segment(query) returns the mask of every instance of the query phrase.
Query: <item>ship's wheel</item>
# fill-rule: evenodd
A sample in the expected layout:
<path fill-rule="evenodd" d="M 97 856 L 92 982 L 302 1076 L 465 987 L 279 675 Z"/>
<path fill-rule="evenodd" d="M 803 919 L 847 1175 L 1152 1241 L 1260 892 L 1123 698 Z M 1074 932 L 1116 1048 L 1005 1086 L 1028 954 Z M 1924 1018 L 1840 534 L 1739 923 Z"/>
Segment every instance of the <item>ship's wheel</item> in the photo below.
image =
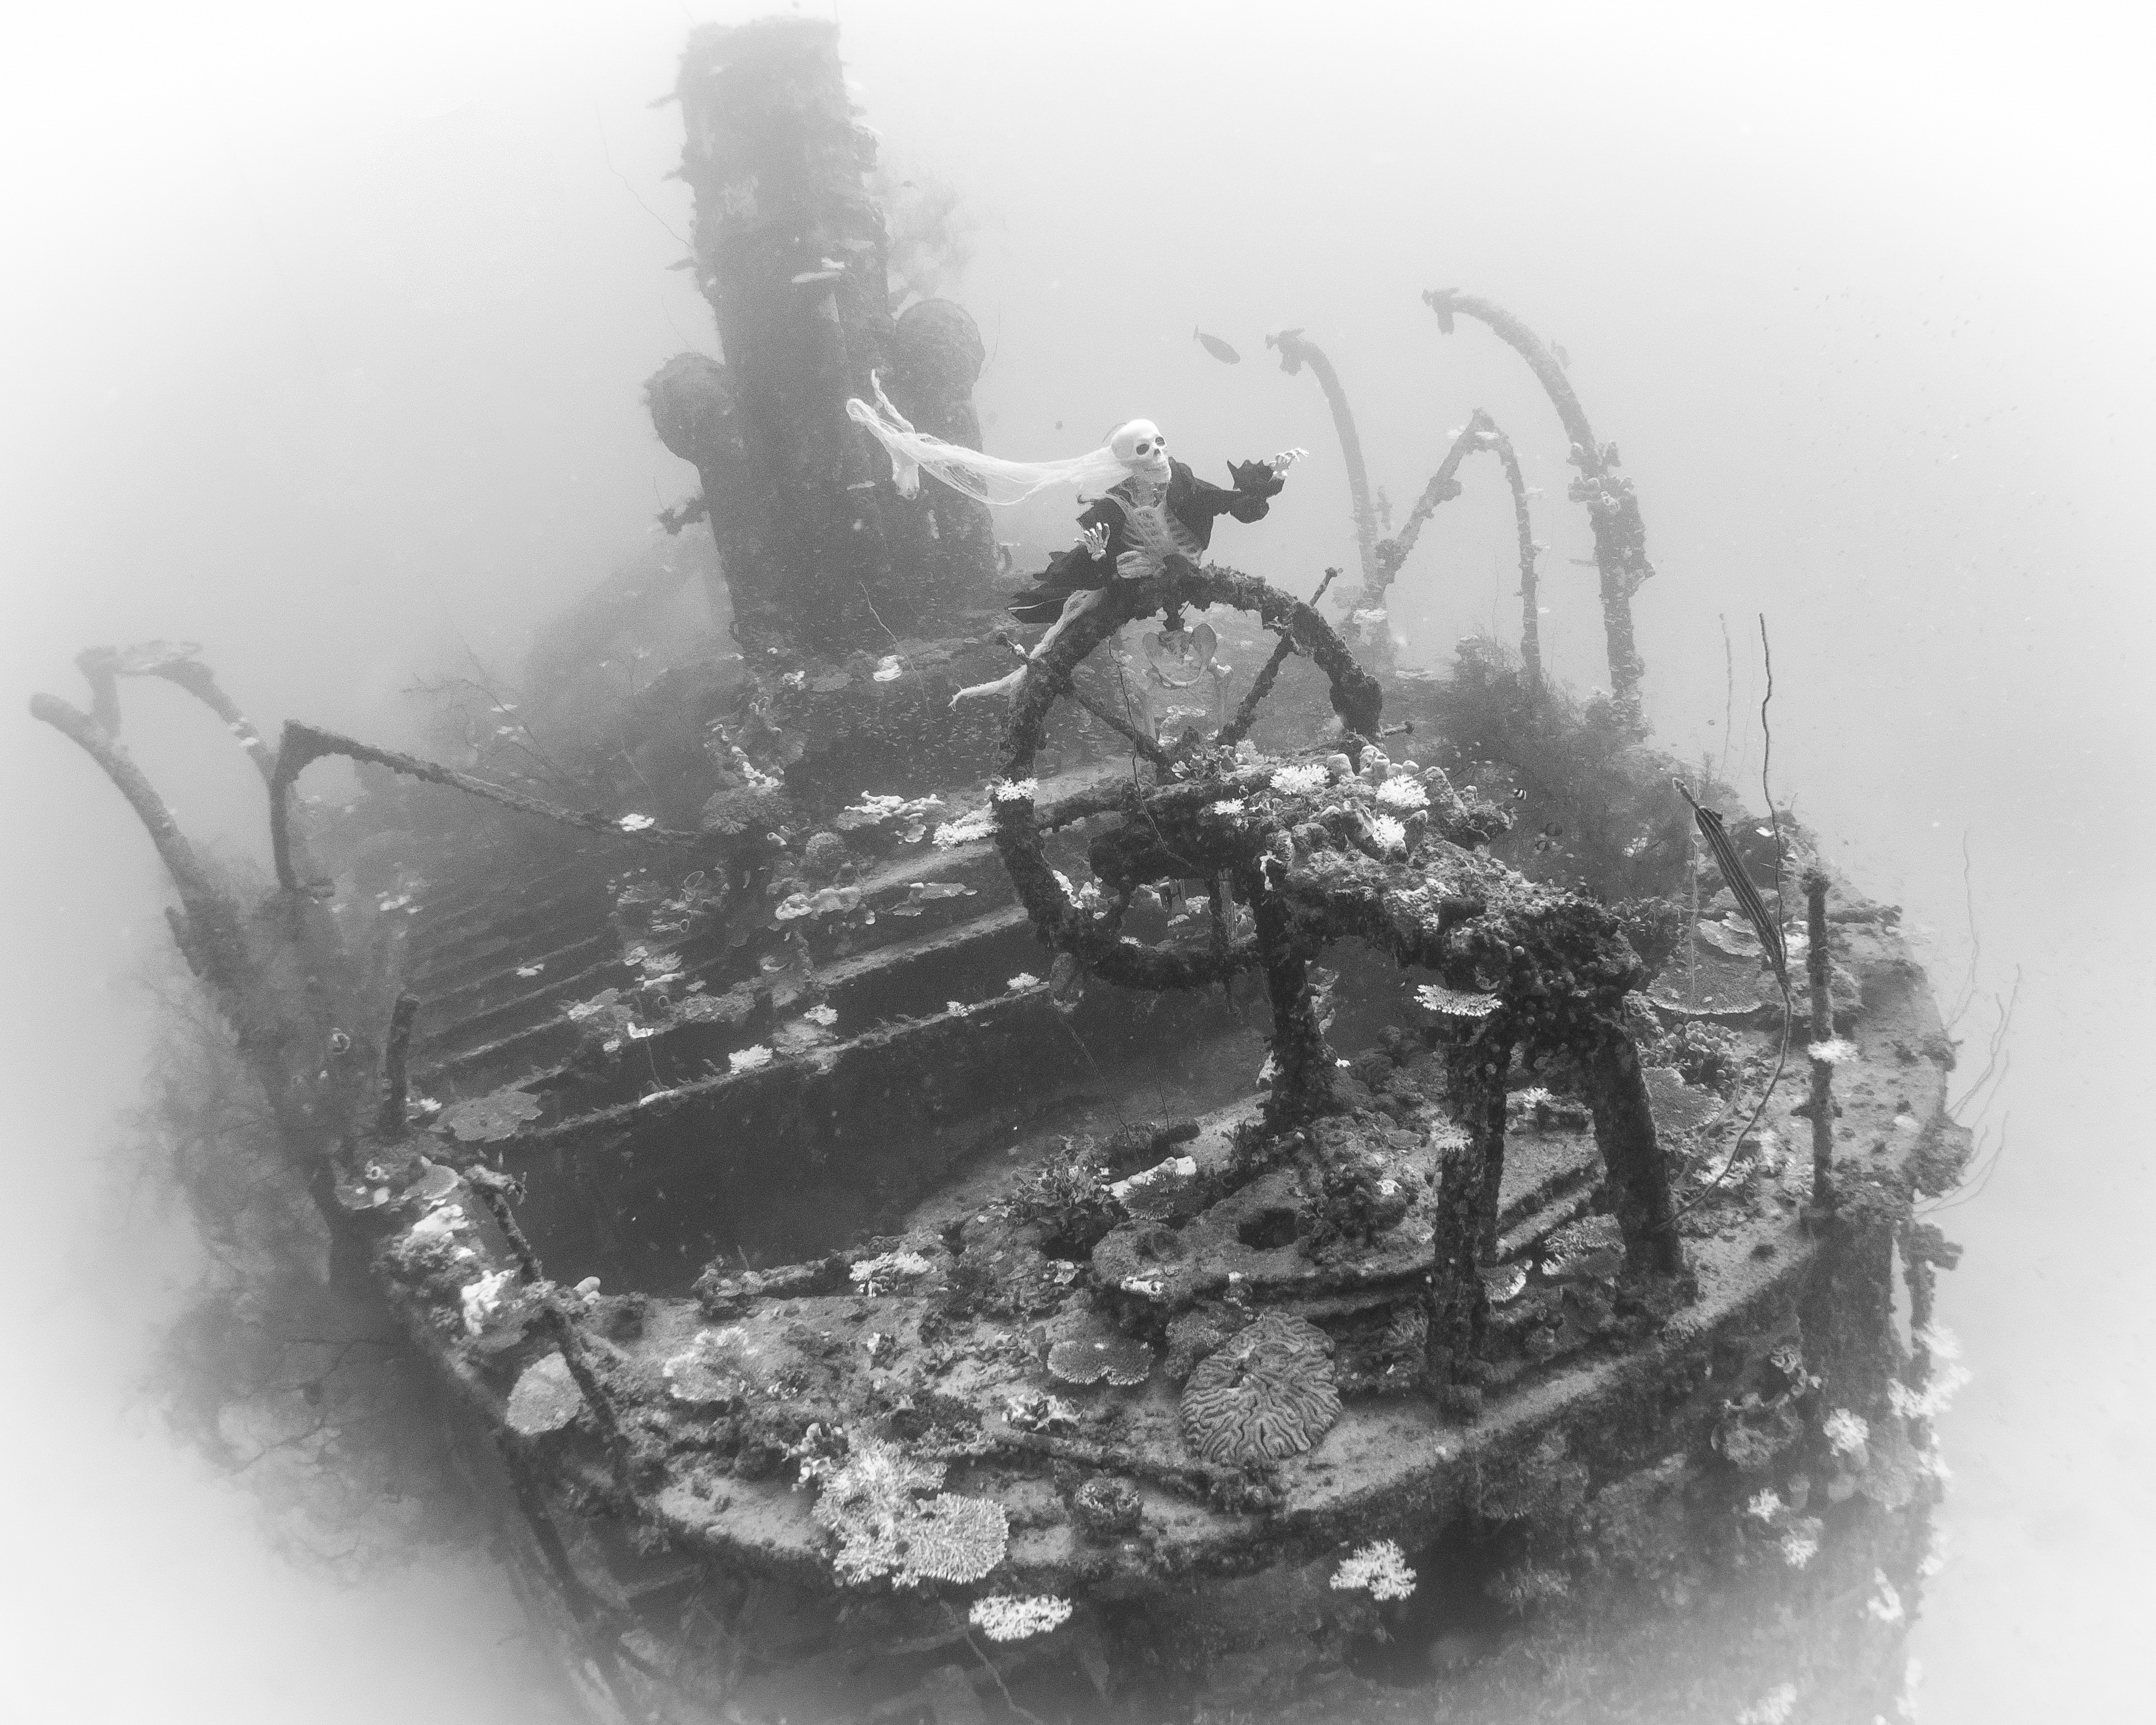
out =
<path fill-rule="evenodd" d="M 1294 1004 L 1281 999 L 1283 987 L 1302 994 L 1302 947 L 1284 914 L 1269 915 L 1268 858 L 1287 858 L 1279 823 L 1245 814 L 1243 799 L 1268 785 L 1281 763 L 1239 762 L 1235 751 L 1290 651 L 1307 655 L 1326 675 L 1345 734 L 1333 745 L 1356 762 L 1378 726 L 1382 690 L 1313 606 L 1260 580 L 1216 565 L 1201 568 L 1175 557 L 1161 574 L 1116 585 L 1026 671 L 1006 727 L 1001 776 L 993 790 L 997 843 L 1016 890 L 1045 942 L 1106 981 L 1143 990 L 1201 987 L 1251 969 L 1265 969 L 1277 1016 Z M 1132 778 L 1037 808 L 1029 787 L 1050 711 L 1072 689 L 1073 672 L 1124 623 L 1161 611 L 1219 604 L 1256 614 L 1282 643 L 1231 720 L 1213 736 L 1157 755 L 1153 784 Z M 1200 880 L 1226 883 L 1253 915 L 1253 932 L 1234 936 L 1214 892 L 1214 937 L 1209 945 L 1143 942 L 1123 932 L 1125 916 L 1138 889 L 1161 882 Z M 1048 863 L 1045 843 L 1050 832 L 1103 814 L 1121 819 L 1094 836 L 1090 853 L 1105 899 L 1081 904 Z"/>
<path fill-rule="evenodd" d="M 1290 651 L 1303 653 L 1325 674 L 1343 732 L 1332 746 L 1356 766 L 1378 727 L 1383 691 L 1312 605 L 1252 577 L 1175 557 L 1158 574 L 1114 585 L 1026 670 L 1006 727 L 1001 776 L 993 788 L 996 841 L 1017 893 L 1045 942 L 1089 973 L 1115 985 L 1144 990 L 1200 988 L 1254 969 L 1263 973 L 1272 1012 L 1273 1091 L 1268 1111 L 1281 1124 L 1332 1109 L 1335 1095 L 1307 964 L 1340 930 L 1323 926 L 1282 889 L 1296 859 L 1292 815 L 1274 794 L 1281 762 L 1240 760 L 1235 749 Z M 1189 738 L 1174 752 L 1154 749 L 1154 782 L 1131 778 L 1036 808 L 1032 773 L 1050 712 L 1071 689 L 1075 670 L 1126 621 L 1216 604 L 1255 614 L 1282 642 L 1229 722 L 1209 740 Z M 1210 881 L 1210 941 L 1147 942 L 1125 932 L 1125 918 L 1139 890 L 1159 882 Z M 1055 830 L 1101 815 L 1119 818 L 1094 834 L 1089 852 L 1098 892 L 1075 893 L 1047 860 L 1045 839 Z M 1225 909 L 1230 899 L 1250 912 L 1247 931 Z"/>

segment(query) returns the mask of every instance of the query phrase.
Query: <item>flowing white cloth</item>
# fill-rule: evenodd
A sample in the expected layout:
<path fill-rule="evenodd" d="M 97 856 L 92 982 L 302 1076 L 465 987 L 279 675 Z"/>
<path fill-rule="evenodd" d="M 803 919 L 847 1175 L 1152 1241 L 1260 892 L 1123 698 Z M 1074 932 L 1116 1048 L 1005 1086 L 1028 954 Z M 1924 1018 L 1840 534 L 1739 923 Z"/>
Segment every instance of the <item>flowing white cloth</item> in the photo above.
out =
<path fill-rule="evenodd" d="M 845 411 L 891 454 L 896 485 L 903 496 L 916 495 L 923 470 L 964 495 L 984 504 L 1009 506 L 1064 484 L 1075 487 L 1081 497 L 1096 497 L 1129 476 L 1130 468 L 1106 445 L 1072 458 L 1044 462 L 1019 462 L 996 457 L 916 431 L 891 403 L 876 379 L 872 379 L 877 400 L 873 405 L 855 397 L 846 401 Z"/>

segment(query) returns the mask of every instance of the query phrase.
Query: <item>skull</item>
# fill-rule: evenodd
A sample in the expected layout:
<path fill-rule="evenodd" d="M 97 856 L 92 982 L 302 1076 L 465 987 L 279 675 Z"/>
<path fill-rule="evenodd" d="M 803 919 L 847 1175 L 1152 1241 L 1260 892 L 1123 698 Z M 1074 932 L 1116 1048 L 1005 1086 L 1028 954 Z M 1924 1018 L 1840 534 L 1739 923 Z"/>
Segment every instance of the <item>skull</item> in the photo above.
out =
<path fill-rule="evenodd" d="M 1141 418 L 1125 422 L 1110 434 L 1108 448 L 1130 470 L 1133 475 L 1156 484 L 1166 485 L 1172 473 L 1164 437 L 1152 421 Z"/>

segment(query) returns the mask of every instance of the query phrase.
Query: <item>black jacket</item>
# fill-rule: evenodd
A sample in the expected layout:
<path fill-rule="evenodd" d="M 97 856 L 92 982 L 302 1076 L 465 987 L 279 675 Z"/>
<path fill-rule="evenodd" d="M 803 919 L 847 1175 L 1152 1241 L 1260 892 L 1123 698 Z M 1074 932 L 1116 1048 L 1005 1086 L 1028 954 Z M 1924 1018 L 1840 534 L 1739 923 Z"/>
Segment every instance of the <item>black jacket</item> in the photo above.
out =
<path fill-rule="evenodd" d="M 1082 546 L 1075 546 L 1053 559 L 1034 588 L 1017 596 L 1009 608 L 1024 624 L 1052 624 L 1073 591 L 1105 587 L 1114 574 L 1118 557 L 1132 546 L 1126 533 L 1124 511 L 1111 501 L 1126 490 L 1119 485 L 1087 508 L 1079 519 L 1081 529 L 1105 526 L 1109 533 L 1105 555 L 1096 559 Z M 1168 512 L 1188 531 L 1201 550 L 1209 546 L 1213 521 L 1222 514 L 1249 524 L 1267 515 L 1270 498 L 1282 488 L 1283 479 L 1264 461 L 1229 465 L 1234 488 L 1222 488 L 1198 478 L 1186 464 L 1173 459 L 1165 501 Z"/>

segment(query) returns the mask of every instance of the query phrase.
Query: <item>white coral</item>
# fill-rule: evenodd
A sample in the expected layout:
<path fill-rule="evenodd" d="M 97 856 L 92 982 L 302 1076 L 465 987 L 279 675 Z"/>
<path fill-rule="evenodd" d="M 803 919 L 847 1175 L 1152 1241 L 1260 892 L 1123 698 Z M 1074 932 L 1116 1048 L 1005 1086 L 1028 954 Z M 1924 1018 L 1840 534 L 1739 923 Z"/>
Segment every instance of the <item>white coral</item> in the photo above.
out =
<path fill-rule="evenodd" d="M 1818 1536 L 1807 1531 L 1794 1529 L 1785 1534 L 1780 1543 L 1780 1552 L 1786 1563 L 1794 1568 L 1803 1569 L 1819 1552 L 1820 1543 Z"/>
<path fill-rule="evenodd" d="M 1329 783 L 1329 774 L 1324 764 L 1312 762 L 1291 765 L 1276 769 L 1270 778 L 1270 786 L 1274 791 L 1286 794 L 1307 795 L 1322 789 Z"/>
<path fill-rule="evenodd" d="M 885 1285 L 901 1280 L 909 1280 L 927 1273 L 933 1268 L 929 1260 L 913 1251 L 899 1250 L 856 1262 L 850 1268 L 850 1279 L 866 1295 L 875 1296 Z"/>
<path fill-rule="evenodd" d="M 1970 1381 L 1970 1372 L 1958 1364 L 1948 1363 L 1934 1370 L 1926 1387 L 1918 1392 L 1897 1381 L 1890 1382 L 1887 1391 L 1891 1406 L 1898 1415 L 1906 1419 L 1935 1420 L 1946 1411 L 1956 1393 Z"/>
<path fill-rule="evenodd" d="M 1736 1725 L 1785 1725 L 1793 1715 L 1798 1697 L 1798 1692 L 1794 1683 L 1784 1682 L 1770 1690 L 1756 1702 L 1741 1711 L 1735 1717 Z"/>
<path fill-rule="evenodd" d="M 1496 1011 L 1501 1003 L 1495 994 L 1454 989 L 1439 983 L 1424 983 L 1416 988 L 1416 1003 L 1424 1009 L 1450 1017 L 1483 1018 Z"/>
<path fill-rule="evenodd" d="M 1074 1608 L 1069 1601 L 1054 1595 L 988 1595 L 975 1601 L 969 1614 L 970 1621 L 993 1641 L 1014 1641 L 1053 1631 L 1070 1617 Z"/>
<path fill-rule="evenodd" d="M 819 1484 L 813 1519 L 840 1539 L 832 1563 L 842 1583 L 859 1586 L 888 1574 L 896 1587 L 909 1588 L 928 1579 L 967 1584 L 981 1579 L 1002 1560 L 1008 1546 L 1008 1518 L 1000 1503 L 942 1491 L 925 1501 L 916 1496 L 942 1484 L 942 1464 L 916 1461 L 894 1444 L 872 1438 L 855 1438 L 843 1464 L 823 1457 L 803 1461 L 802 1477 Z"/>
<path fill-rule="evenodd" d="M 1746 1505 L 1745 1513 L 1763 1522 L 1771 1522 L 1784 1507 L 1783 1502 L 1775 1491 L 1768 1488 L 1758 1492 Z"/>
<path fill-rule="evenodd" d="M 1859 1051 L 1856 1045 L 1847 1039 L 1835 1037 L 1825 1041 L 1807 1045 L 1807 1054 L 1811 1060 L 1830 1065 L 1838 1065 L 1856 1060 Z"/>
<path fill-rule="evenodd" d="M 1197 1165 L 1194 1157 L 1182 1156 L 1166 1159 L 1127 1178 L 1111 1183 L 1108 1189 L 1118 1202 L 1127 1204 L 1133 1194 L 1143 1195 L 1155 1185 L 1176 1183 L 1196 1178 Z"/>
<path fill-rule="evenodd" d="M 1429 802 L 1428 793 L 1421 783 L 1411 777 L 1396 776 L 1385 781 L 1377 788 L 1375 794 L 1377 802 L 1387 807 L 1404 811 L 1414 811 L 1426 809 Z"/>
<path fill-rule="evenodd" d="M 1381 1540 L 1360 1548 L 1342 1562 L 1329 1584 L 1336 1590 L 1368 1590 L 1378 1600 L 1404 1599 L 1413 1594 L 1416 1586 L 1416 1571 L 1407 1563 L 1400 1547 L 1393 1540 Z"/>
<path fill-rule="evenodd" d="M 409 1239 L 414 1242 L 448 1241 L 458 1233 L 473 1225 L 459 1204 L 450 1204 L 433 1210 L 413 1224 L 409 1230 Z"/>
<path fill-rule="evenodd" d="M 1401 821 L 1389 815 L 1378 815 L 1369 818 L 1368 824 L 1369 837 L 1378 850 L 1389 852 L 1404 847 L 1406 841 L 1406 829 Z"/>
<path fill-rule="evenodd" d="M 1207 805 L 1205 812 L 1210 814 L 1222 816 L 1240 815 L 1245 812 L 1245 801 L 1240 798 L 1222 798 L 1215 801 Z"/>
<path fill-rule="evenodd" d="M 993 781 L 989 788 L 991 797 L 998 803 L 1031 799 L 1038 791 L 1038 779 L 1029 778 L 1016 781 Z"/>
<path fill-rule="evenodd" d="M 515 1276 L 514 1270 L 506 1268 L 483 1274 L 461 1290 L 463 1322 L 467 1333 L 477 1336 L 500 1312 L 504 1302 L 504 1291 Z"/>
<path fill-rule="evenodd" d="M 931 841 L 938 848 L 951 848 L 988 838 L 993 829 L 993 818 L 988 810 L 983 809 L 940 824 L 935 829 Z"/>
<path fill-rule="evenodd" d="M 1881 1568 L 1875 1571 L 1875 1592 L 1866 1605 L 1866 1615 L 1872 1620 L 1890 1626 L 1903 1621 L 1905 1612 L 1900 1595 Z"/>
<path fill-rule="evenodd" d="M 757 1070 L 768 1065 L 773 1058 L 773 1051 L 768 1046 L 760 1044 L 728 1053 L 729 1070 L 737 1073 Z"/>
<path fill-rule="evenodd" d="M 1955 1333 L 1944 1327 L 1933 1325 L 1917 1327 L 1913 1332 L 1913 1339 L 1938 1360 L 1958 1361 L 1961 1356 L 1961 1345 Z"/>
<path fill-rule="evenodd" d="M 1822 1430 L 1832 1450 L 1838 1454 L 1853 1454 L 1865 1448 L 1869 1436 L 1868 1423 L 1861 1416 L 1845 1408 L 1836 1408 L 1829 1414 L 1823 1423 Z"/>

